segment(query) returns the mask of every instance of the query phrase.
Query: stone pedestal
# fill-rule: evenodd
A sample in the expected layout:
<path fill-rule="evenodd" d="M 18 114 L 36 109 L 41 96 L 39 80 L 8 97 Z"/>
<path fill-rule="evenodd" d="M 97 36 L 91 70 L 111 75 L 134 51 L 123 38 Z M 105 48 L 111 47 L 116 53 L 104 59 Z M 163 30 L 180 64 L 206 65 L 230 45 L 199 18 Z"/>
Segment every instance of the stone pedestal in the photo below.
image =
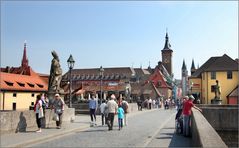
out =
<path fill-rule="evenodd" d="M 220 105 L 222 104 L 222 100 L 220 99 L 215 99 L 215 98 L 211 100 L 211 104 L 215 104 Z"/>

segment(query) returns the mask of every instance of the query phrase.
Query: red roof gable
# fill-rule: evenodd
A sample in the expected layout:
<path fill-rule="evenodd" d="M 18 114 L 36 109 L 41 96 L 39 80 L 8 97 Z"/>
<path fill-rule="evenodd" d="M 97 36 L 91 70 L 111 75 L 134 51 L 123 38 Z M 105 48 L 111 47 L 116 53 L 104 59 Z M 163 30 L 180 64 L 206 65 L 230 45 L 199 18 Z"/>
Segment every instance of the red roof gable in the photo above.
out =
<path fill-rule="evenodd" d="M 155 86 L 159 88 L 169 88 L 171 87 L 167 85 L 166 81 L 163 76 L 160 70 L 159 69 L 155 69 L 154 72 L 149 78 L 147 82 L 152 82 L 154 85 Z"/>
<path fill-rule="evenodd" d="M 0 72 L 0 82 L 1 90 L 5 90 L 22 91 L 47 91 L 48 89 L 48 84 L 41 79 L 35 72 L 31 70 L 31 67 L 30 70 L 31 75 L 25 75 L 10 73 Z"/>

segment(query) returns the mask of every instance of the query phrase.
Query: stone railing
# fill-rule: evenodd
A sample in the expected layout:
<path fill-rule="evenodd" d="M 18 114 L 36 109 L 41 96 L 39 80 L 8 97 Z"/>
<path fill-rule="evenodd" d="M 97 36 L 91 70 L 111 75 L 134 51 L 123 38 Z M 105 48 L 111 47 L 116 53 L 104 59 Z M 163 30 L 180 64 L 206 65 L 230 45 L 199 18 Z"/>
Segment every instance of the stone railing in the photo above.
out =
<path fill-rule="evenodd" d="M 238 147 L 238 113 L 239 105 L 208 105 L 203 104 L 199 105 L 196 106 L 200 107 L 203 111 L 202 114 L 210 124 L 217 132 L 226 144 L 227 146 L 232 147 Z"/>
<path fill-rule="evenodd" d="M 215 130 L 209 123 L 203 115 L 198 110 L 192 109 L 192 118 L 191 122 L 192 126 L 192 146 L 197 147 L 227 147 L 227 146 L 223 141 L 222 139 Z"/>
<path fill-rule="evenodd" d="M 0 114 L 0 127 L 1 125 L 0 132 L 2 133 L 21 132 L 25 132 L 29 129 L 33 128 L 37 128 L 36 120 L 36 116 L 33 110 L 25 110 L 23 111 L 1 111 Z M 65 122 L 70 122 L 74 120 L 75 118 L 75 109 L 73 108 L 65 108 L 62 121 Z M 43 121 L 43 126 L 47 127 L 49 125 L 55 125 L 55 121 L 52 120 L 52 119 L 54 112 L 53 110 L 47 109 L 46 108 L 45 114 L 45 118 Z"/>

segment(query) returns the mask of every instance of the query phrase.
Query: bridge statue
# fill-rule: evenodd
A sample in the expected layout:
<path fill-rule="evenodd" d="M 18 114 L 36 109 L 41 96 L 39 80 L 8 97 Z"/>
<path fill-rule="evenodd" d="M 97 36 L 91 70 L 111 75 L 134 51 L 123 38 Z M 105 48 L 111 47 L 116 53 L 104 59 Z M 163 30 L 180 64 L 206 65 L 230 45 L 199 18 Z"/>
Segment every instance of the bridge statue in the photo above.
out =
<path fill-rule="evenodd" d="M 220 81 L 216 80 L 215 91 L 215 99 L 220 99 L 221 92 L 221 88 L 219 84 L 219 82 Z"/>
<path fill-rule="evenodd" d="M 62 90 L 64 89 L 60 88 L 60 84 L 62 79 L 62 70 L 60 65 L 60 61 L 58 56 L 56 52 L 54 51 L 51 52 L 51 53 L 53 57 L 52 61 L 51 62 L 50 74 L 49 78 L 48 87 L 48 97 L 50 102 L 50 104 L 53 99 L 54 99 L 54 95 L 57 93 L 61 94 L 64 91 Z"/>
<path fill-rule="evenodd" d="M 215 96 L 211 101 L 211 104 L 222 104 L 221 95 L 220 97 L 221 93 L 221 88 L 219 84 L 219 82 L 220 81 L 216 80 L 216 84 L 214 88 Z"/>

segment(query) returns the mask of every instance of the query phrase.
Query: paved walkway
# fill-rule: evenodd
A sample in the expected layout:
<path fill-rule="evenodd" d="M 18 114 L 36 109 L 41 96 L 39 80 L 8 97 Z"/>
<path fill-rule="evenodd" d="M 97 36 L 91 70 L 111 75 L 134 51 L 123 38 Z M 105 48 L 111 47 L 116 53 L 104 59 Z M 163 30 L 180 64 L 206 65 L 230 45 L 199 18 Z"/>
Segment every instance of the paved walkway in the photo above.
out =
<path fill-rule="evenodd" d="M 77 115 L 74 122 L 70 123 L 63 123 L 62 128 L 57 130 L 55 126 L 51 126 L 48 128 L 44 129 L 43 128 L 41 133 L 35 133 L 36 129 L 27 129 L 27 132 L 18 133 L 6 134 L 1 135 L 1 140 L 0 147 L 22 147 L 36 143 L 40 141 L 48 140 L 52 138 L 53 139 L 59 138 L 67 135 L 72 133 L 73 132 L 86 130 L 90 128 L 90 119 L 89 115 Z M 167 132 L 172 135 L 169 139 L 172 138 L 173 140 L 174 131 L 173 126 L 174 128 L 174 118 L 172 121 L 171 119 L 168 125 L 172 129 L 168 131 Z M 145 111 L 138 111 L 130 113 L 128 117 L 147 112 L 154 111 L 152 110 L 147 110 Z M 149 146 L 155 142 L 160 142 L 159 140 L 155 141 L 155 137 L 154 140 L 150 141 L 148 146 Z M 100 125 L 100 121 L 101 117 L 97 117 L 98 121 L 97 124 Z M 167 146 L 174 146 L 176 145 L 172 145 L 172 141 L 171 144 L 167 144 L 163 146 L 169 147 Z M 165 141 L 166 140 L 170 140 L 163 138 L 160 139 Z M 156 139 L 159 136 L 157 135 Z M 190 140 L 185 140 L 188 141 Z"/>

